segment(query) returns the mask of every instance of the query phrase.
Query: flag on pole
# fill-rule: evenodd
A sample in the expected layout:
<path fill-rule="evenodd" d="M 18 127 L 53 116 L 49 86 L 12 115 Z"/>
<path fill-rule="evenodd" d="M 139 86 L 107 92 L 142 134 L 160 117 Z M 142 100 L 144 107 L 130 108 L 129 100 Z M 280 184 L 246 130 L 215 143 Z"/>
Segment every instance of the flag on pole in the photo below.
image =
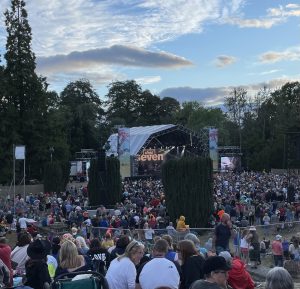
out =
<path fill-rule="evenodd" d="M 25 146 L 16 146 L 15 149 L 15 159 L 20 160 L 24 160 L 25 158 Z"/>

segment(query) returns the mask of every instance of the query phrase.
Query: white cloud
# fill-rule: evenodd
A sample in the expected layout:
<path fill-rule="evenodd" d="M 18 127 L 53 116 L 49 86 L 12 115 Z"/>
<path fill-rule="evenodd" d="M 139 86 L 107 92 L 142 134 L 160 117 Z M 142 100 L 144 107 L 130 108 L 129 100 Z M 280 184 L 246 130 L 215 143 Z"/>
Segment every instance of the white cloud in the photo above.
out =
<path fill-rule="evenodd" d="M 263 63 L 273 63 L 281 61 L 299 61 L 300 59 L 300 47 L 292 47 L 282 51 L 277 52 L 275 51 L 269 51 L 264 53 L 259 56 L 259 61 Z"/>
<path fill-rule="evenodd" d="M 143 77 L 135 78 L 135 80 L 138 84 L 143 85 L 151 84 L 156 83 L 161 81 L 161 77 L 159 76 L 145 76 Z"/>
<path fill-rule="evenodd" d="M 264 71 L 258 74 L 263 75 L 267 75 L 275 73 L 281 71 L 278 69 L 272 69 L 274 70 Z"/>
<path fill-rule="evenodd" d="M 108 64 L 116 65 L 129 66 L 157 68 L 178 68 L 192 65 L 191 62 L 183 58 L 169 53 L 161 52 L 154 52 L 145 50 L 145 49 L 120 45 L 115 45 L 108 48 L 95 49 L 79 52 L 73 52 L 67 55 L 58 55 L 46 57 L 41 57 L 37 59 L 37 66 L 40 71 L 51 72 L 58 71 L 82 70 L 100 66 L 103 64 L 110 65 Z"/>
<path fill-rule="evenodd" d="M 235 57 L 226 55 L 219 55 L 214 61 L 214 63 L 217 67 L 222 68 L 226 67 L 227 66 L 231 65 L 237 61 L 237 59 Z"/>
<path fill-rule="evenodd" d="M 256 19 L 248 19 L 236 18 L 232 18 L 227 20 L 227 23 L 238 26 L 241 28 L 263 28 L 268 29 L 277 24 L 284 21 L 282 18 Z"/>
<path fill-rule="evenodd" d="M 125 1 L 119 0 L 105 1 L 83 0 L 54 0 L 48 1 L 33 0 L 25 2 L 33 35 L 33 49 L 38 56 L 47 56 L 59 54 L 68 54 L 74 51 L 83 51 L 115 45 L 132 45 L 137 47 L 146 48 L 159 42 L 172 40 L 188 33 L 200 33 L 207 22 L 218 20 L 222 15 L 222 9 L 227 8 L 228 17 L 234 16 L 243 2 L 239 0 L 191 0 L 187 1 L 179 0 L 139 0 Z M 10 1 L 6 0 L 3 5 L 1 0 L 0 13 L 7 8 Z"/>

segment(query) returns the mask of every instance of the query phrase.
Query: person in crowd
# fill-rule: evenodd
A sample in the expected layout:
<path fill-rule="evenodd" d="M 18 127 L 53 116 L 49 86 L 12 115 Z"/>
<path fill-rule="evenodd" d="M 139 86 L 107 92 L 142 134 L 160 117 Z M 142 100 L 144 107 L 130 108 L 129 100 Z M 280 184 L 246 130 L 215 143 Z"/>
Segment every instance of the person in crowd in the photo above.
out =
<path fill-rule="evenodd" d="M 54 238 L 53 236 L 51 250 L 51 255 L 57 260 L 58 260 L 59 252 L 61 246 L 60 245 L 60 240 L 59 236 L 55 236 Z"/>
<path fill-rule="evenodd" d="M 26 231 L 19 233 L 18 240 L 16 246 L 12 252 L 11 253 L 11 260 L 14 265 L 15 263 L 14 271 L 15 269 L 15 274 L 21 276 L 26 273 L 25 272 L 25 264 L 29 257 L 27 253 L 27 249 L 29 245 L 31 242 L 31 236 Z"/>
<path fill-rule="evenodd" d="M 56 270 L 55 275 L 55 277 L 65 273 L 74 272 L 85 271 L 91 269 L 91 266 L 88 258 L 83 256 L 84 255 L 79 255 L 78 250 L 76 246 L 72 241 L 66 240 L 61 246 L 60 250 L 59 251 L 59 265 Z"/>
<path fill-rule="evenodd" d="M 249 257 L 252 264 L 252 268 L 255 269 L 257 269 L 257 267 L 260 263 L 260 248 L 259 237 L 256 231 L 256 230 L 255 226 L 250 226 L 248 234 L 246 238 L 246 239 L 250 246 L 249 247 Z"/>
<path fill-rule="evenodd" d="M 187 234 L 186 234 L 184 238 L 185 240 L 189 240 L 193 242 L 198 252 L 205 258 L 207 257 L 207 252 L 208 252 L 205 247 L 201 247 L 200 241 L 198 237 L 194 234 L 193 233 L 189 233 Z"/>
<path fill-rule="evenodd" d="M 276 234 L 275 239 L 272 243 L 272 250 L 274 261 L 275 266 L 283 267 L 283 252 L 282 241 L 282 237 L 281 235 L 277 235 Z"/>
<path fill-rule="evenodd" d="M 153 247 L 152 254 L 152 259 L 139 267 L 139 271 L 137 275 L 136 282 L 136 289 L 148 289 L 165 287 L 173 289 L 177 289 L 179 287 L 180 279 L 180 275 L 176 266 L 175 263 L 169 260 L 165 257 L 169 247 L 168 243 L 165 239 L 161 239 L 156 241 Z"/>
<path fill-rule="evenodd" d="M 298 238 L 294 237 L 292 237 L 291 244 L 289 246 L 289 254 L 291 259 L 296 261 L 300 261 L 300 253 L 299 242 Z"/>
<path fill-rule="evenodd" d="M 107 232 L 105 235 L 105 236 L 101 244 L 102 246 L 103 247 L 107 249 L 108 249 L 114 245 L 114 240 L 113 240 L 110 232 Z"/>
<path fill-rule="evenodd" d="M 206 248 L 207 252 L 212 251 L 213 246 L 212 241 L 213 243 L 213 238 L 210 237 L 205 244 L 205 250 Z"/>
<path fill-rule="evenodd" d="M 171 236 L 167 234 L 166 234 L 161 237 L 161 238 L 167 241 L 169 248 L 168 246 L 168 251 L 165 256 L 168 260 L 173 261 L 173 262 L 178 260 L 178 255 L 174 249 L 173 246 L 173 240 Z"/>
<path fill-rule="evenodd" d="M 221 218 L 220 222 L 215 228 L 214 236 L 213 241 L 213 250 L 214 248 L 217 254 L 218 254 L 223 251 L 229 251 L 229 241 L 231 237 L 233 234 L 233 228 L 232 224 L 230 220 L 230 216 L 226 213 L 224 213 Z"/>
<path fill-rule="evenodd" d="M 266 212 L 264 216 L 262 221 L 263 221 L 264 228 L 264 232 L 265 236 L 269 236 L 270 229 L 270 225 L 271 219 L 267 212 Z"/>
<path fill-rule="evenodd" d="M 127 246 L 124 254 L 118 257 L 112 261 L 108 269 L 106 276 L 110 289 L 135 289 L 135 284 L 137 272 L 136 271 L 136 267 L 139 263 L 144 254 L 144 245 L 137 241 L 131 241 Z"/>
<path fill-rule="evenodd" d="M 121 235 L 119 239 L 116 242 L 116 247 L 111 251 L 110 256 L 110 261 L 111 261 L 119 256 L 124 254 L 127 246 L 128 245 L 130 241 L 128 236 L 126 235 Z"/>
<path fill-rule="evenodd" d="M 144 233 L 144 237 L 148 245 L 154 244 L 153 243 L 153 236 L 155 233 L 153 229 L 149 226 L 148 222 L 145 222 L 143 229 Z"/>
<path fill-rule="evenodd" d="M 248 271 L 247 272 L 245 263 L 238 258 L 236 257 L 232 258 L 231 254 L 227 251 L 222 251 L 224 252 L 220 252 L 219 256 L 224 257 L 226 261 L 231 268 L 228 272 L 228 284 L 234 289 L 254 289 L 255 287 L 255 283 L 252 278 Z"/>
<path fill-rule="evenodd" d="M 197 249 L 194 244 L 191 240 L 181 240 L 177 245 L 178 258 L 181 264 L 182 276 L 182 281 L 180 287 L 182 289 L 188 289 L 193 282 L 198 279 L 204 279 L 203 265 L 205 260 L 204 258 Z"/>
<path fill-rule="evenodd" d="M 11 247 L 7 244 L 7 240 L 5 236 L 1 237 L 0 238 L 0 258 L 8 269 L 10 273 L 9 285 L 11 286 L 12 285 L 13 277 L 13 272 L 12 265 L 10 257 L 11 253 Z"/>
<path fill-rule="evenodd" d="M 247 240 L 248 230 L 246 229 L 245 228 L 242 232 L 242 234 L 240 242 L 240 246 L 241 258 L 243 262 L 248 263 L 249 253 L 249 244 Z"/>
<path fill-rule="evenodd" d="M 89 248 L 86 243 L 84 238 L 81 236 L 77 236 L 75 242 L 76 245 L 78 249 L 79 254 L 84 255 L 86 255 L 89 249 Z"/>
<path fill-rule="evenodd" d="M 9 284 L 10 280 L 10 272 L 9 270 L 2 260 L 0 258 L 0 288 L 6 288 L 10 286 Z"/>
<path fill-rule="evenodd" d="M 109 266 L 110 259 L 110 255 L 106 249 L 102 247 L 100 242 L 98 238 L 93 238 L 95 239 L 92 239 L 90 244 L 90 248 L 87 254 L 90 258 L 92 262 L 92 266 L 93 270 L 98 272 L 104 275 L 106 274 L 106 271 Z"/>
<path fill-rule="evenodd" d="M 197 280 L 191 284 L 190 289 L 226 289 L 228 288 L 227 284 L 228 272 L 231 268 L 227 263 L 224 257 L 218 256 L 212 256 L 207 259 L 206 259 L 203 265 L 203 270 L 205 279 L 203 279 Z"/>
<path fill-rule="evenodd" d="M 176 230 L 179 231 L 185 231 L 186 229 L 185 218 L 182 214 L 182 216 L 180 216 L 178 221 L 177 222 Z"/>
<path fill-rule="evenodd" d="M 290 259 L 289 249 L 290 243 L 287 238 L 283 238 L 282 245 L 283 250 L 283 254 L 284 260 L 286 260 Z"/>
<path fill-rule="evenodd" d="M 275 267 L 269 271 L 266 276 L 266 278 L 265 289 L 294 289 L 294 283 L 293 279 L 287 270 L 281 267 Z"/>
<path fill-rule="evenodd" d="M 48 241 L 38 239 L 29 244 L 27 249 L 27 253 L 30 259 L 26 262 L 25 266 L 26 276 L 26 280 L 25 285 L 33 288 L 34 289 L 41 289 L 45 287 L 45 283 L 51 284 L 51 278 L 48 269 L 47 260 L 47 256 L 51 246 Z"/>

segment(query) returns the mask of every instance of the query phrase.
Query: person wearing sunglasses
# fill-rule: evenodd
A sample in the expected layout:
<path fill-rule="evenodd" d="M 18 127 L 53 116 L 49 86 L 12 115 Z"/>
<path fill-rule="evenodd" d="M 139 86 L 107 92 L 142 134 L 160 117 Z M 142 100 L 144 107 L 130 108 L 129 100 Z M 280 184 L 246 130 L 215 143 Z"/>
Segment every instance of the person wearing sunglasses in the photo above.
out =
<path fill-rule="evenodd" d="M 123 255 L 121 255 L 115 259 L 111 262 L 107 272 L 106 276 L 110 289 L 135 289 L 135 282 L 137 273 L 136 271 L 136 267 L 139 263 L 144 254 L 144 245 L 137 241 L 131 241 L 127 246 Z"/>
<path fill-rule="evenodd" d="M 212 256 L 207 259 L 206 259 L 203 265 L 203 269 L 205 280 L 197 280 L 191 285 L 190 289 L 225 289 L 232 288 L 227 285 L 228 272 L 231 268 L 226 261 L 224 257 L 218 256 Z"/>

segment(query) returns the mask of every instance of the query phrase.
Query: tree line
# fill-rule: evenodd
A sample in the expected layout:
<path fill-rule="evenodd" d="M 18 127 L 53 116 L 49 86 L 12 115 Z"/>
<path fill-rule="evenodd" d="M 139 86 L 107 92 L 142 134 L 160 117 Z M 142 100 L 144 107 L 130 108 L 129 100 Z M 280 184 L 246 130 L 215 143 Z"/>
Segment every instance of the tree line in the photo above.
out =
<path fill-rule="evenodd" d="M 272 91 L 265 87 L 254 97 L 250 97 L 248 91 L 241 87 L 233 88 L 229 95 L 225 97 L 224 109 L 215 107 L 206 107 L 199 102 L 188 102 L 180 103 L 172 96 L 162 98 L 146 90 L 133 80 L 115 81 L 109 84 L 107 95 L 100 97 L 88 79 L 79 79 L 70 83 L 59 93 L 50 90 L 46 77 L 36 74 L 36 57 L 31 48 L 32 35 L 24 0 L 11 0 L 11 7 L 4 13 L 7 37 L 5 52 L 0 58 L 0 123 L 0 183 L 9 184 L 12 179 L 13 156 L 12 151 L 13 145 L 26 145 L 26 179 L 44 180 L 50 174 L 55 175 L 61 170 L 60 178 L 56 176 L 57 190 L 68 181 L 69 163 L 82 148 L 96 150 L 103 146 L 116 125 L 122 125 L 127 127 L 166 124 L 181 124 L 197 132 L 206 127 L 216 127 L 219 131 L 219 146 L 241 146 L 243 167 L 249 170 L 267 170 L 286 166 L 285 151 L 286 153 L 285 141 L 286 131 L 300 131 L 300 82 L 287 83 L 280 88 Z M 16 161 L 16 170 L 17 184 L 22 178 L 23 169 L 21 161 Z"/>

